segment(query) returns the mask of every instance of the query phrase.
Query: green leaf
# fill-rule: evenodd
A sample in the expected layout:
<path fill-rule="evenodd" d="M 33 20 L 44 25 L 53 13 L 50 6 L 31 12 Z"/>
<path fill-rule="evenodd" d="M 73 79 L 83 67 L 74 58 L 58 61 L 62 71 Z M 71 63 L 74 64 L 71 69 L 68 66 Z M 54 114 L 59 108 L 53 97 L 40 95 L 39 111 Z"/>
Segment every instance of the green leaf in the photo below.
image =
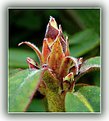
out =
<path fill-rule="evenodd" d="M 36 61 L 38 61 L 38 59 L 36 55 L 35 57 L 35 53 L 31 51 L 20 49 L 10 49 L 9 52 L 9 67 L 14 68 L 27 68 L 28 66 L 27 61 L 26 63 L 26 58 L 29 57 L 30 57 Z"/>
<path fill-rule="evenodd" d="M 78 33 L 77 33 L 71 37 L 69 38 L 70 42 L 70 51 L 72 56 L 76 57 L 83 56 L 81 55 L 85 54 L 90 51 L 96 47 L 100 44 L 100 39 L 98 34 L 92 29 L 87 29 L 83 31 L 82 31 Z"/>
<path fill-rule="evenodd" d="M 81 87 L 86 86 L 92 86 L 92 85 L 84 83 L 76 83 L 74 89 L 76 91 L 78 91 Z"/>
<path fill-rule="evenodd" d="M 74 24 L 74 23 L 78 25 L 81 29 L 89 28 L 91 28 L 89 27 L 94 28 L 94 29 L 98 34 L 100 31 L 100 9 L 99 8 L 97 9 L 81 9 L 69 10 L 65 10 L 70 17 L 71 20 L 72 18 L 72 24 Z M 76 25 L 72 25 L 75 27 L 75 30 L 78 28 L 74 26 Z M 67 22 L 68 24 L 70 23 L 68 22 Z"/>
<path fill-rule="evenodd" d="M 77 10 L 75 11 L 77 16 L 78 16 L 78 20 L 79 20 L 81 24 L 84 24 L 82 25 L 88 28 L 92 27 L 96 30 L 95 31 L 99 33 L 100 29 L 100 9 L 86 9 L 88 10 L 84 9 L 82 10 Z"/>
<path fill-rule="evenodd" d="M 10 77 L 14 75 L 16 73 L 22 70 L 22 69 L 19 68 L 17 69 L 10 68 L 9 71 L 9 75 Z"/>
<path fill-rule="evenodd" d="M 81 88 L 80 88 L 78 92 L 74 92 L 74 93 L 69 92 L 66 94 L 65 101 L 65 106 L 66 112 L 100 112 L 100 88 L 95 86 L 85 86 Z"/>
<path fill-rule="evenodd" d="M 30 103 L 28 110 L 27 108 L 27 112 L 47 112 L 47 103 L 46 99 L 38 99 L 36 98 L 32 100 L 31 105 Z"/>
<path fill-rule="evenodd" d="M 100 72 L 99 71 L 95 71 L 92 73 L 94 76 L 93 82 L 94 84 L 95 85 L 100 87 Z"/>
<path fill-rule="evenodd" d="M 83 86 L 91 86 L 91 85 L 100 87 L 100 71 L 98 70 L 93 70 L 95 71 L 91 71 L 86 74 L 86 73 L 79 75 L 79 77 L 75 77 L 76 84 L 75 85 L 75 91 L 76 91 Z M 77 80 L 77 78 L 78 78 L 78 79 Z"/>
<path fill-rule="evenodd" d="M 25 70 L 18 72 L 9 78 L 8 83 L 9 94 L 8 95 L 9 101 L 8 105 L 9 103 L 9 112 L 20 112 L 25 111 L 32 99 L 36 90 L 37 90 L 40 78 L 40 72 L 42 71 L 38 70 L 31 70 L 27 69 L 29 70 Z"/>

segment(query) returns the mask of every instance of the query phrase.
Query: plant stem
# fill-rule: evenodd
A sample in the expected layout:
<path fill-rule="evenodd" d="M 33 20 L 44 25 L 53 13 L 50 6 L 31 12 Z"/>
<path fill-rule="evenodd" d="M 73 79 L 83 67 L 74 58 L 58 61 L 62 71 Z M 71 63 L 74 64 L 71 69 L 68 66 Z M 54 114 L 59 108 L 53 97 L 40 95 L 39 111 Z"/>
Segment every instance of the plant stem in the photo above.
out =
<path fill-rule="evenodd" d="M 64 112 L 65 111 L 65 107 L 64 100 L 65 96 L 61 94 L 60 93 L 59 89 L 60 91 L 60 85 L 59 82 L 61 81 L 56 78 L 55 77 L 49 70 L 47 70 L 43 72 L 42 78 L 45 83 L 46 87 L 46 90 L 45 91 L 48 104 L 48 110 L 51 112 Z"/>
<path fill-rule="evenodd" d="M 65 105 L 64 100 L 64 96 L 63 96 L 52 91 L 48 89 L 47 88 L 47 93 L 46 97 L 47 95 L 48 106 L 48 110 L 51 112 L 64 112 L 65 111 L 65 107 L 64 103 Z"/>

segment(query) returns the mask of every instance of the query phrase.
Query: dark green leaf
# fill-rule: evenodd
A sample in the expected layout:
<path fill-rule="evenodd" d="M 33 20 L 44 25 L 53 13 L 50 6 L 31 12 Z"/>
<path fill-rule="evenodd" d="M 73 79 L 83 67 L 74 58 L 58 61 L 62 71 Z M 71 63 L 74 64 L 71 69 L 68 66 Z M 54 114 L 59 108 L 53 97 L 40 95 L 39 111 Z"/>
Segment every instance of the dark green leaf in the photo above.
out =
<path fill-rule="evenodd" d="M 9 96 L 8 94 L 9 102 L 9 112 L 20 112 L 25 111 L 28 105 L 31 101 L 33 96 L 34 96 L 35 91 L 37 90 L 40 76 L 40 70 L 25 70 L 18 72 L 9 78 L 8 82 Z"/>
<path fill-rule="evenodd" d="M 70 18 L 71 19 L 73 20 L 71 21 L 75 21 L 81 29 L 90 28 L 94 28 L 94 29 L 98 34 L 100 31 L 100 9 L 99 8 L 97 9 L 80 9 L 70 10 L 66 10 L 68 16 L 69 14 Z"/>
<path fill-rule="evenodd" d="M 47 112 L 47 103 L 46 99 L 35 99 L 37 98 L 33 99 L 28 109 L 27 108 L 27 112 Z"/>
<path fill-rule="evenodd" d="M 65 108 L 67 112 L 100 112 L 100 88 L 95 86 L 85 86 L 81 88 L 80 88 L 78 92 L 73 93 L 69 92 L 66 94 L 65 101 Z"/>
<path fill-rule="evenodd" d="M 28 10 L 26 11 L 25 11 L 21 17 L 18 17 L 20 18 L 15 20 L 17 21 L 16 24 L 18 26 L 25 27 L 27 29 L 33 30 L 36 29 L 34 30 L 38 29 L 36 30 L 40 29 L 41 24 L 42 25 L 41 21 L 41 17 L 36 17 L 35 12 L 36 11 Z"/>
<path fill-rule="evenodd" d="M 69 41 L 70 39 L 70 49 L 71 55 L 75 57 L 82 56 L 84 54 L 85 54 L 96 47 L 100 44 L 100 39 L 98 34 L 92 29 L 87 29 L 81 32 L 77 33 L 71 37 L 70 37 Z"/>
<path fill-rule="evenodd" d="M 90 72 L 88 71 L 88 73 L 87 72 L 86 73 L 83 73 L 83 75 L 81 74 L 78 77 L 75 77 L 75 80 L 76 80 L 75 90 L 78 90 L 80 87 L 82 87 L 82 86 L 91 86 L 92 85 L 100 87 L 100 71 L 99 70 L 90 70 Z M 86 73 L 87 73 L 87 74 Z M 78 79 L 77 79 L 78 78 Z"/>
<path fill-rule="evenodd" d="M 81 21 L 81 25 L 82 23 L 85 27 L 90 28 L 91 27 L 95 29 L 95 31 L 99 33 L 100 29 L 100 9 L 86 9 L 88 10 L 84 9 L 82 10 L 77 10 L 75 11 L 78 17 L 79 21 Z"/>
<path fill-rule="evenodd" d="M 100 87 L 100 72 L 99 71 L 95 71 L 92 73 L 94 76 L 93 82 L 94 84 L 95 85 Z"/>
<path fill-rule="evenodd" d="M 76 84 L 75 85 L 74 90 L 77 91 L 82 87 L 85 86 L 91 86 L 91 85 L 84 83 L 78 83 Z"/>

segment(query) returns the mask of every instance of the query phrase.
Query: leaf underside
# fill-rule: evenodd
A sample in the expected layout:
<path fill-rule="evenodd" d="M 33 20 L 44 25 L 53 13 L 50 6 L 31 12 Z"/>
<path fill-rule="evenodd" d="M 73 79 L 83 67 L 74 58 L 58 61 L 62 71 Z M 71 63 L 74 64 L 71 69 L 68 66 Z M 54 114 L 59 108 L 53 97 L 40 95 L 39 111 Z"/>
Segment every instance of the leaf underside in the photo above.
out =
<path fill-rule="evenodd" d="M 25 70 L 18 72 L 9 78 L 8 86 L 9 92 L 8 96 L 9 100 L 8 98 L 9 102 L 9 112 L 19 112 L 26 111 L 26 109 L 31 101 L 33 96 L 34 96 L 35 91 L 37 90 L 40 76 L 40 70 L 32 70 L 26 69 L 28 70 Z"/>
<path fill-rule="evenodd" d="M 100 57 L 95 57 L 91 58 L 85 61 L 82 65 L 80 69 L 80 73 L 85 73 L 83 72 L 87 71 L 92 68 L 92 69 L 95 68 L 100 68 Z"/>
<path fill-rule="evenodd" d="M 98 56 L 99 57 L 94 57 L 87 60 L 82 63 L 84 64 L 82 64 L 80 69 L 79 72 L 80 72 L 78 76 L 76 77 L 75 78 L 76 82 L 79 78 L 80 80 L 80 76 L 81 77 L 87 73 L 90 73 L 88 72 L 99 70 L 100 72 L 100 66 L 101 68 L 100 61 L 100 57 Z"/>

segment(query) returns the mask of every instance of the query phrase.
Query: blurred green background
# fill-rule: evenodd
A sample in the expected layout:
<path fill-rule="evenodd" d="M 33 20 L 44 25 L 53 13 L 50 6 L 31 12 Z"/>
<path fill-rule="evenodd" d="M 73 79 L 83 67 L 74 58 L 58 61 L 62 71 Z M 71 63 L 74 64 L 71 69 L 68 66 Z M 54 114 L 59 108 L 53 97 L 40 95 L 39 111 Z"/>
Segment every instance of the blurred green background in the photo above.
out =
<path fill-rule="evenodd" d="M 26 62 L 26 57 L 30 57 L 38 61 L 38 59 L 36 55 L 33 50 L 25 45 L 18 47 L 18 43 L 22 42 L 23 41 L 28 41 L 33 43 L 41 49 L 43 40 L 48 22 L 49 21 L 49 17 L 52 16 L 56 19 L 57 23 L 62 25 L 63 30 L 64 34 L 68 36 L 69 38 L 71 56 L 78 57 L 82 57 L 85 59 L 87 59 L 91 57 L 98 56 L 100 55 L 100 9 L 9 9 L 9 69 L 22 68 L 28 68 L 28 66 Z"/>

